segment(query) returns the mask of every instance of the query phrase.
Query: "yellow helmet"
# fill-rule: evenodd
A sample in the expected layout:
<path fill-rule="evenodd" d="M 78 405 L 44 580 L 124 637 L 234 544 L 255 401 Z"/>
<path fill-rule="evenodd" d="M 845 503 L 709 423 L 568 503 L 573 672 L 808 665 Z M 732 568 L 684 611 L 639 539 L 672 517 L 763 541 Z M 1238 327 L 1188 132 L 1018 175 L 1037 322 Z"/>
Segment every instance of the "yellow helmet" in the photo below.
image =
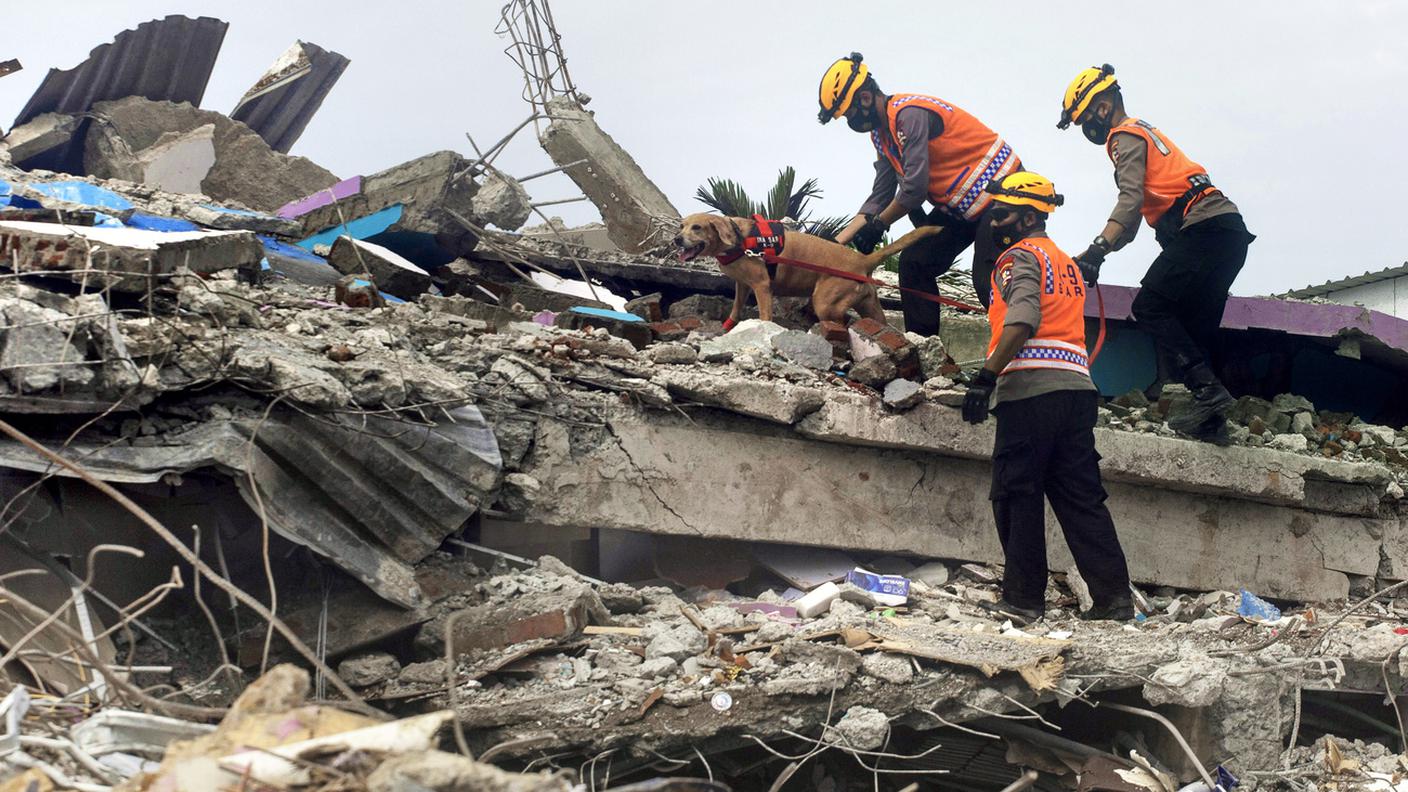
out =
<path fill-rule="evenodd" d="M 1031 172 L 1020 171 L 1008 175 L 1000 181 L 988 181 L 985 191 L 994 196 L 993 201 L 1016 206 L 1030 206 L 1048 215 L 1064 203 L 1064 197 L 1056 193 L 1054 185 L 1050 180 Z"/>
<path fill-rule="evenodd" d="M 1097 95 L 1107 89 L 1118 85 L 1114 75 L 1114 69 L 1109 63 L 1098 67 L 1091 67 L 1081 71 L 1068 86 L 1063 99 L 1061 117 L 1057 128 L 1064 130 L 1088 108 Z"/>
<path fill-rule="evenodd" d="M 819 92 L 820 111 L 817 118 L 823 124 L 840 117 L 848 110 L 855 94 L 868 77 L 868 67 L 862 63 L 863 56 L 857 52 L 853 52 L 847 57 L 835 61 L 826 71 L 821 80 Z"/>

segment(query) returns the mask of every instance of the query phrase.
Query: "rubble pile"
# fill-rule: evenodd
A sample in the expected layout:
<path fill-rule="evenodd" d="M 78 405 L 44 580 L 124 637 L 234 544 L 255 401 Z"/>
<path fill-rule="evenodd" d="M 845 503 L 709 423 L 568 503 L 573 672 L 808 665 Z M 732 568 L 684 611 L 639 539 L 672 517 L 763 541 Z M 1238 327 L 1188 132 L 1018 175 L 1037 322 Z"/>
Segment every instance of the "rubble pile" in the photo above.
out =
<path fill-rule="evenodd" d="M 1191 401 L 1179 385 L 1104 401 L 1096 434 L 1113 513 L 1129 552 L 1139 616 L 1131 624 L 1083 620 L 1091 595 L 1055 537 L 1045 617 L 1024 628 L 994 610 L 1002 572 L 987 499 L 993 427 L 960 421 L 966 386 L 987 344 L 982 319 L 946 311 L 947 337 L 920 337 L 873 318 L 819 323 L 804 298 L 780 298 L 768 323 L 752 314 L 726 332 L 734 285 L 715 265 L 659 257 L 675 208 L 594 119 L 573 87 L 529 99 L 549 117 L 540 141 L 557 167 L 516 180 L 491 164 L 508 138 L 472 156 L 443 150 L 345 180 L 288 151 L 348 62 L 316 45 L 296 42 L 227 115 L 198 107 L 226 25 L 171 16 L 123 33 L 74 70 L 52 72 L 0 145 L 0 489 L 0 790 L 576 790 L 915 789 L 915 777 L 962 789 L 1199 790 L 1408 789 L 1398 692 L 1408 678 L 1408 621 L 1400 595 L 1408 568 L 1408 428 L 1375 425 L 1293 394 L 1238 399 L 1225 448 L 1178 438 L 1166 423 Z M 573 228 L 545 215 L 525 182 L 562 170 L 600 207 L 605 223 Z M 941 292 L 974 303 L 966 273 L 949 273 Z M 1354 338 L 1352 357 L 1381 355 L 1382 340 Z M 140 74 L 119 67 L 124 58 L 161 62 Z"/>

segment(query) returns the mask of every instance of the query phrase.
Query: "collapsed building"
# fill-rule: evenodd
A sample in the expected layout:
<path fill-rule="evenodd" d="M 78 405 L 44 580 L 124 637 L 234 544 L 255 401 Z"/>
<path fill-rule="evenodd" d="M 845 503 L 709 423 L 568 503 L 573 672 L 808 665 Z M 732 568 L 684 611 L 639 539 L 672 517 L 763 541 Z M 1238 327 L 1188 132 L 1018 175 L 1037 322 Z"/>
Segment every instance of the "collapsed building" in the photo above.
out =
<path fill-rule="evenodd" d="M 733 283 L 714 268 L 660 257 L 677 209 L 597 123 L 562 66 L 525 58 L 535 127 L 548 157 L 600 209 L 604 225 L 568 229 L 492 160 L 513 135 L 474 153 L 436 152 L 370 175 L 342 178 L 288 152 L 348 62 L 300 41 L 257 81 L 230 116 L 198 107 L 225 28 L 218 20 L 169 17 L 121 34 L 74 70 L 51 72 L 0 145 L 0 461 L 5 520 L 0 531 L 0 788 L 147 789 L 293 788 L 712 789 L 1408 789 L 1400 692 L 1408 673 L 1408 624 L 1396 610 L 1408 567 L 1408 433 L 1399 399 L 1408 369 L 1408 321 L 1368 309 L 1284 299 L 1233 298 L 1224 317 L 1228 381 L 1240 395 L 1228 448 L 1178 438 L 1165 423 L 1190 401 L 1181 387 L 1159 386 L 1159 360 L 1127 311 L 1133 290 L 1103 286 L 1107 346 L 1093 373 L 1106 399 L 1096 433 L 1112 511 L 1128 553 L 1141 615 L 1129 625 L 1078 621 L 1089 595 L 1055 532 L 1047 620 L 1022 631 L 991 617 L 1001 557 L 986 497 L 993 428 L 960 421 L 965 378 L 985 353 L 986 319 L 951 310 L 939 338 L 906 335 L 898 318 L 822 327 L 799 301 L 723 333 Z M 558 57 L 548 6 L 520 0 L 505 7 L 502 29 L 519 45 Z M 942 287 L 971 304 L 958 277 Z"/>

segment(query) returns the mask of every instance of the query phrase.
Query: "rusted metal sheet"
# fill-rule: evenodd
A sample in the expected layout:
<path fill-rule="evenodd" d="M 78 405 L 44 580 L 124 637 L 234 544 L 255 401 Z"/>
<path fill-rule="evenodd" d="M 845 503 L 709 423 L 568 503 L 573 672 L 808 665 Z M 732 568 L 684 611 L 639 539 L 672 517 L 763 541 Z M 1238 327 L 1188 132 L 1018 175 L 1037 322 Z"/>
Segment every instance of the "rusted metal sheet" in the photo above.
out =
<path fill-rule="evenodd" d="M 351 61 L 339 53 L 326 51 L 314 44 L 296 41 L 245 94 L 234 109 L 230 117 L 247 125 L 257 133 L 276 151 L 288 154 Z"/>
<path fill-rule="evenodd" d="M 225 21 L 209 17 L 192 18 L 175 15 L 141 24 L 137 28 L 119 33 L 112 42 L 96 47 L 84 62 L 69 70 L 51 69 L 15 121 L 16 127 L 46 112 L 73 114 L 87 112 L 95 102 L 133 96 L 140 96 L 159 101 L 188 102 L 197 106 L 201 101 L 228 27 Z"/>

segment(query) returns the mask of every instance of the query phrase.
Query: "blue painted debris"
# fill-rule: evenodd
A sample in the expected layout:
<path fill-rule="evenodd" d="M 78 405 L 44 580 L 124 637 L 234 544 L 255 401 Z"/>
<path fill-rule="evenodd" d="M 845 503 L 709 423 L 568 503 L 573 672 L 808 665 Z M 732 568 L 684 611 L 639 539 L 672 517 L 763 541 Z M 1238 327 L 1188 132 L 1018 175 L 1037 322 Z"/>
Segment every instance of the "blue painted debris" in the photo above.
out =
<path fill-rule="evenodd" d="M 125 221 L 127 227 L 136 229 L 163 232 L 184 232 L 201 230 L 200 226 L 188 220 L 149 214 L 142 212 L 131 212 Z"/>
<path fill-rule="evenodd" d="M 395 204 L 379 211 L 346 223 L 323 230 L 298 242 L 298 246 L 310 251 L 317 245 L 332 245 L 339 236 L 349 236 L 355 239 L 367 239 L 387 230 L 400 220 L 404 212 L 403 205 Z"/>
<path fill-rule="evenodd" d="M 595 317 L 614 320 L 624 322 L 644 322 L 644 319 L 634 314 L 605 309 L 582 306 L 571 307 L 570 311 L 574 313 Z"/>
<path fill-rule="evenodd" d="M 96 208 L 108 209 L 120 212 L 132 209 L 134 205 L 125 198 L 113 191 L 81 181 L 62 181 L 60 182 L 38 183 L 28 185 L 31 190 L 60 201 Z"/>
<path fill-rule="evenodd" d="M 1248 620 L 1256 622 L 1273 622 L 1281 619 L 1281 611 L 1275 606 L 1243 588 L 1240 593 L 1240 600 L 1237 611 L 1239 615 Z"/>
<path fill-rule="evenodd" d="M 34 209 L 43 208 L 41 204 L 37 201 L 15 194 L 11 185 L 7 182 L 0 180 L 0 207 L 11 207 L 19 209 Z"/>
<path fill-rule="evenodd" d="M 282 242 L 272 237 L 265 235 L 256 235 L 267 252 L 280 256 L 296 259 L 310 263 L 330 266 L 323 258 L 311 253 L 299 246 Z"/>
<path fill-rule="evenodd" d="M 119 218 L 100 212 L 93 212 L 94 218 L 93 227 L 102 228 L 126 228 L 125 224 Z"/>
<path fill-rule="evenodd" d="M 256 235 L 264 248 L 266 265 L 262 268 L 279 274 L 295 282 L 316 286 L 332 286 L 342 275 L 321 257 L 311 253 L 299 246 L 282 242 L 268 235 Z"/>
<path fill-rule="evenodd" d="M 406 304 L 405 300 L 384 292 L 378 292 L 388 304 Z M 373 283 L 361 278 L 352 280 L 352 286 L 365 287 L 372 287 Z"/>

